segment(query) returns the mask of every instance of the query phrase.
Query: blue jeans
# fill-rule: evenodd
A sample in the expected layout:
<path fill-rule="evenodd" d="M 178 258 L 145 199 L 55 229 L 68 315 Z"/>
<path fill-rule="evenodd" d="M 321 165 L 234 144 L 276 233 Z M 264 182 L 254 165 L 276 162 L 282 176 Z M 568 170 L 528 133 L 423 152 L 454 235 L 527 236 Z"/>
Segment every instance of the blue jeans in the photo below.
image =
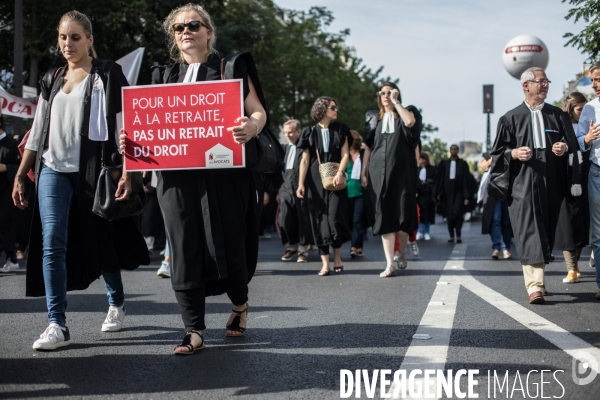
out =
<path fill-rule="evenodd" d="M 350 203 L 350 207 L 352 218 L 352 223 L 351 246 L 355 248 L 362 249 L 363 247 L 364 234 L 363 217 L 363 196 L 358 196 L 356 197 L 349 198 Z"/>
<path fill-rule="evenodd" d="M 430 228 L 431 224 L 429 223 L 419 223 L 418 229 L 418 233 L 419 232 L 423 234 L 429 234 L 430 232 Z"/>
<path fill-rule="evenodd" d="M 77 189 L 78 181 L 78 173 L 59 173 L 44 165 L 40 173 L 38 185 L 38 201 L 42 225 L 43 243 L 43 271 L 49 320 L 62 326 L 66 326 L 67 290 L 67 278 L 66 257 L 68 238 L 68 225 L 71 200 L 74 193 Z M 120 272 L 110 273 L 102 271 L 106 286 L 108 290 L 109 304 L 117 306 L 124 303 L 124 295 Z"/>
<path fill-rule="evenodd" d="M 495 204 L 494 213 L 490 231 L 492 243 L 492 248 L 495 250 L 510 250 L 510 245 L 512 238 L 512 230 L 508 208 L 506 201 L 496 201 Z"/>
<path fill-rule="evenodd" d="M 600 259 L 600 167 L 592 162 L 589 173 L 588 188 L 588 198 L 589 202 L 592 237 L 592 249 L 597 260 Z M 600 289 L 600 263 L 597 263 L 596 269 L 596 283 Z"/>

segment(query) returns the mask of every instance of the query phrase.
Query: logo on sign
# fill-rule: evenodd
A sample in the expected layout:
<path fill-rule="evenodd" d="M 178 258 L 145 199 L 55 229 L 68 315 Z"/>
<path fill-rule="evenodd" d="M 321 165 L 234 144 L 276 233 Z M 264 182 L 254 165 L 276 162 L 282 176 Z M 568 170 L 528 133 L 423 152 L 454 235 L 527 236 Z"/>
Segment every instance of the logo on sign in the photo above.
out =
<path fill-rule="evenodd" d="M 230 149 L 220 144 L 218 144 L 211 148 L 205 153 L 206 157 L 206 168 L 222 168 L 229 167 L 233 166 L 233 151 Z"/>

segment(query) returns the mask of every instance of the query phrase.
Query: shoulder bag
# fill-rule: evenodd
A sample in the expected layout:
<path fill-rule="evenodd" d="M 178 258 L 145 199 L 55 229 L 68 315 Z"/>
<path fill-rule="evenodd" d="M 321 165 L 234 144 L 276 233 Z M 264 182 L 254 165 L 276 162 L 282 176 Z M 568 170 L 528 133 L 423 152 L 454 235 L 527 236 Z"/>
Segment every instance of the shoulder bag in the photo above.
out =
<path fill-rule="evenodd" d="M 235 63 L 239 60 L 244 60 L 248 76 L 251 78 L 258 97 L 267 115 L 267 121 L 261 132 L 255 138 L 244 145 L 246 168 L 255 172 L 268 173 L 277 170 L 283 163 L 283 159 L 284 155 L 280 144 L 275 135 L 269 127 L 268 110 L 264 96 L 259 82 L 256 68 L 254 62 L 250 53 L 241 53 L 239 54 L 229 55 L 221 60 L 221 79 L 234 79 Z"/>
<path fill-rule="evenodd" d="M 342 178 L 338 186 L 334 186 L 333 180 L 337 173 L 341 164 L 333 162 L 321 163 L 318 142 L 319 144 L 318 134 L 316 133 L 316 129 L 314 129 L 316 150 L 317 158 L 319 166 L 319 172 L 321 179 L 323 188 L 330 191 L 337 191 L 345 189 L 347 185 L 347 179 L 345 173 L 343 173 Z"/>

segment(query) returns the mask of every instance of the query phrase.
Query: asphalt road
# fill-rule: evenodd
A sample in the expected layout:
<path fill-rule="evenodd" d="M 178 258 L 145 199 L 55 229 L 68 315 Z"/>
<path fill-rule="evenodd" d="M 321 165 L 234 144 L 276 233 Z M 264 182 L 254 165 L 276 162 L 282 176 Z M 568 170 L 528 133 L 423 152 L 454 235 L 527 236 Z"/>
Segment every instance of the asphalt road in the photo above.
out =
<path fill-rule="evenodd" d="M 158 258 L 150 266 L 123 273 L 127 313 L 123 332 L 103 334 L 100 329 L 108 308 L 104 284 L 98 280 L 86 291 L 69 293 L 67 321 L 73 344 L 54 352 L 35 352 L 30 346 L 47 325 L 45 298 L 24 298 L 25 271 L 0 276 L 0 398 L 42 398 L 247 399 L 340 399 L 340 370 L 364 370 L 371 378 L 374 370 L 409 371 L 434 365 L 445 371 L 478 370 L 474 392 L 481 398 L 499 398 L 535 398 L 550 397 L 568 399 L 600 399 L 600 376 L 586 386 L 573 383 L 573 351 L 600 351 L 600 301 L 593 299 L 597 290 L 594 271 L 588 267 L 589 249 L 585 249 L 579 265 L 583 274 L 578 284 L 562 284 L 566 271 L 561 252 L 555 252 L 557 260 L 546 268 L 547 289 L 551 292 L 545 305 L 529 306 L 518 259 L 492 261 L 489 237 L 480 235 L 480 222 L 466 223 L 463 244 L 449 244 L 444 223 L 432 226 L 433 241 L 419 241 L 420 257 L 410 259 L 408 268 L 391 279 L 378 278 L 385 265 L 380 238 L 371 236 L 365 244 L 365 257 L 358 262 L 348 259 L 349 244 L 344 246 L 345 269 L 342 275 L 317 276 L 320 266 L 317 251 L 311 251 L 307 265 L 279 260 L 284 251 L 278 239 L 262 240 L 258 270 L 250 285 L 249 327 L 244 338 L 225 338 L 225 324 L 231 307 L 225 295 L 207 299 L 206 350 L 191 356 L 172 356 L 172 348 L 182 340 L 183 328 L 169 280 L 157 278 Z M 411 337 L 418 332 L 427 332 L 434 338 L 419 342 Z M 507 384 L 501 389 L 493 383 L 494 372 L 499 382 Z M 361 398 L 369 398 L 363 379 Z M 467 391 L 467 380 L 460 380 L 460 390 Z M 385 394 L 380 387 L 378 382 L 375 397 Z"/>

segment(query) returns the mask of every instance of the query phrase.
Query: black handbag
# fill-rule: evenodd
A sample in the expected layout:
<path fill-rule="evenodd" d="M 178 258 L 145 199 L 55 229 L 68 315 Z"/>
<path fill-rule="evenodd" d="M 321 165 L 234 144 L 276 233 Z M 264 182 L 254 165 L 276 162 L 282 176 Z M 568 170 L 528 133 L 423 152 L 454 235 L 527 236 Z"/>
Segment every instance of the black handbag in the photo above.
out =
<path fill-rule="evenodd" d="M 221 60 L 221 75 L 222 79 L 235 79 L 236 76 L 249 76 L 254 86 L 257 96 L 266 112 L 267 116 L 267 122 L 257 137 L 245 144 L 245 158 L 246 168 L 255 172 L 267 173 L 275 171 L 282 165 L 285 154 L 277 138 L 269 127 L 268 110 L 263 92 L 258 77 L 258 73 L 253 59 L 250 53 L 241 53 L 239 54 L 229 55 Z M 239 59 L 243 63 L 238 63 Z"/>
<path fill-rule="evenodd" d="M 140 214 L 143 210 L 146 200 L 142 176 L 141 172 L 130 172 L 132 192 L 127 200 L 119 201 L 115 200 L 115 195 L 118 185 L 118 183 L 122 176 L 122 165 L 112 166 L 108 166 L 104 165 L 104 143 L 102 144 L 101 161 L 102 168 L 97 183 L 92 211 L 95 214 L 107 220 L 114 220 L 134 216 Z"/>
<path fill-rule="evenodd" d="M 511 195 L 511 191 L 510 172 L 511 174 L 510 162 L 505 155 L 494 159 L 490 168 L 491 170 L 489 180 L 487 186 L 487 194 L 499 201 L 506 201 Z"/>

